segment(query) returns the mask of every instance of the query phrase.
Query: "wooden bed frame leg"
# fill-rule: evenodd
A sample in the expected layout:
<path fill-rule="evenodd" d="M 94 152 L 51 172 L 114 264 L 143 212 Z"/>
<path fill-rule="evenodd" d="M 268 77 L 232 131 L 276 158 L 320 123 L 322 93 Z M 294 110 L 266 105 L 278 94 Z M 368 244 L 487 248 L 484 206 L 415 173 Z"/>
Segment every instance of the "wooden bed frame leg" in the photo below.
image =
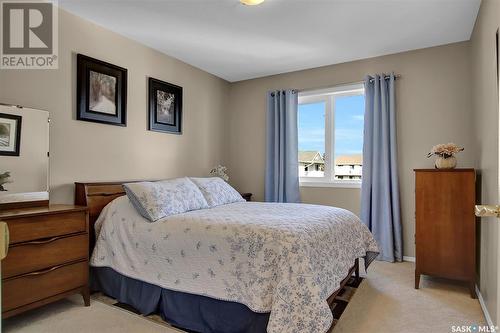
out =
<path fill-rule="evenodd" d="M 352 279 L 353 272 L 356 280 L 356 282 L 358 282 L 360 278 L 359 269 L 359 260 L 355 259 L 354 265 L 350 268 L 348 273 L 346 277 L 340 282 L 340 286 L 338 290 L 328 297 L 327 301 L 330 306 L 333 302 L 335 298 L 343 289 L 348 282 L 352 280 Z"/>

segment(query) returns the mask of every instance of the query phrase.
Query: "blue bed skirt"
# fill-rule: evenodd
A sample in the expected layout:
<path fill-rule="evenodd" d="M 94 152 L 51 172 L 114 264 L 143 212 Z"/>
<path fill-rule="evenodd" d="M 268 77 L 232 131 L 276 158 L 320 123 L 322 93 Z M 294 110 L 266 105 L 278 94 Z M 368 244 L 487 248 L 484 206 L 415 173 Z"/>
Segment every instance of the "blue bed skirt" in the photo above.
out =
<path fill-rule="evenodd" d="M 215 299 L 209 297 L 174 291 L 166 289 L 138 280 L 124 276 L 107 267 L 91 267 L 91 290 L 100 291 L 122 303 L 128 304 L 144 315 L 155 313 L 159 314 L 164 320 L 177 327 L 191 331 L 207 333 L 211 332 L 224 333 L 265 333 L 270 313 L 255 313 L 243 304 Z"/>

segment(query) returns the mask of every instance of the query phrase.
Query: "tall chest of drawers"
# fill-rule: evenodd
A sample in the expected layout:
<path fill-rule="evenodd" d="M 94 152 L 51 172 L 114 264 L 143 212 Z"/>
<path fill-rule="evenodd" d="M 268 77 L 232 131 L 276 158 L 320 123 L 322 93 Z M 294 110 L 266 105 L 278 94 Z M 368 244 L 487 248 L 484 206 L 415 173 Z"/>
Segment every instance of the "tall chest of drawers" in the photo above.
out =
<path fill-rule="evenodd" d="M 2 262 L 2 317 L 6 318 L 77 293 L 82 295 L 86 306 L 90 305 L 88 281 L 89 233 L 87 207 L 67 205 L 50 205 L 52 206 L 26 208 L 0 211 L 0 221 L 7 222 L 10 233 L 10 243 L 7 256 Z"/>
<path fill-rule="evenodd" d="M 476 200 L 475 187 L 475 169 L 453 169 L 449 170 L 417 169 L 415 173 L 416 225 L 416 254 L 415 289 L 420 287 L 420 275 L 426 275 L 465 281 L 469 284 L 471 296 L 475 299 L 476 263 L 476 234 L 474 208 Z"/>

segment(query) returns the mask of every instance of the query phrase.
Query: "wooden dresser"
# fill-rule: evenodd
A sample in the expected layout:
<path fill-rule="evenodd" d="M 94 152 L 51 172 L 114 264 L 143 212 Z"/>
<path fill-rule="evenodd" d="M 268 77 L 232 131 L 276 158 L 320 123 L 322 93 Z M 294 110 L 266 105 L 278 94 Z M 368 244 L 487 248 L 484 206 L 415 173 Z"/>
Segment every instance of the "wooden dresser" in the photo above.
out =
<path fill-rule="evenodd" d="M 425 169 L 415 169 L 416 223 L 416 233 L 415 237 L 416 247 L 415 288 L 419 289 L 420 275 L 428 275 L 464 281 L 468 282 L 471 297 L 475 298 L 475 279 L 476 237 L 474 208 L 476 200 L 475 187 L 475 169 L 455 169 L 447 170 Z"/>
<path fill-rule="evenodd" d="M 7 256 L 2 262 L 2 317 L 6 318 L 68 296 L 75 293 L 80 293 L 83 297 L 86 306 L 90 305 L 88 282 L 89 229 L 87 211 L 86 207 L 68 205 L 50 205 L 52 206 L 25 208 L 0 211 L 0 220 L 7 223 L 10 231 L 10 244 Z"/>

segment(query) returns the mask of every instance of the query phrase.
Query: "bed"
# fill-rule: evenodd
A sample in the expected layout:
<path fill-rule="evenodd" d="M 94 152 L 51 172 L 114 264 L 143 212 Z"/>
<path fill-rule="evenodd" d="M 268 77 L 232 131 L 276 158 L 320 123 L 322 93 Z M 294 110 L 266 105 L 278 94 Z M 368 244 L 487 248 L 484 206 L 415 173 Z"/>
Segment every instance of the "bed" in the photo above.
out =
<path fill-rule="evenodd" d="M 76 183 L 75 204 L 88 206 L 91 229 L 91 281 L 94 288 L 136 308 L 142 313 L 159 312 L 164 319 L 183 329 L 199 332 L 326 332 L 332 325 L 332 316 L 329 305 L 352 274 L 359 274 L 358 259 L 363 257 L 366 268 L 376 256 L 379 248 L 368 230 L 354 214 L 342 209 L 317 205 L 240 202 L 178 214 L 152 223 L 145 222 L 126 196 L 121 182 L 113 183 Z"/>

